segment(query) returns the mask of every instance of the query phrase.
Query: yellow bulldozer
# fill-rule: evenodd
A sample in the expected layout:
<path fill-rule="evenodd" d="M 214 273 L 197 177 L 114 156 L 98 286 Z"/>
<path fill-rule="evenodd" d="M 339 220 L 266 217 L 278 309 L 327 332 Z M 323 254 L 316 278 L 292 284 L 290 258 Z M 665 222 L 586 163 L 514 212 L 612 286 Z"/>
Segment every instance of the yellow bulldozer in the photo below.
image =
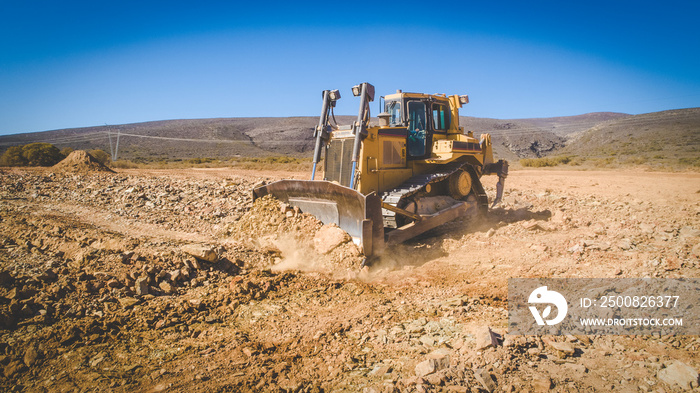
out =
<path fill-rule="evenodd" d="M 255 188 L 252 193 L 254 199 L 270 194 L 278 199 L 315 216 L 325 224 L 335 223 L 353 237 L 366 256 L 379 256 L 386 246 L 403 242 L 454 219 L 476 212 L 486 213 L 489 202 L 480 179 L 483 174 L 499 176 L 493 206 L 500 201 L 508 171 L 507 160 L 494 161 L 490 134 L 481 134 L 479 140 L 459 125 L 459 109 L 468 102 L 468 95 L 455 95 L 408 93 L 400 91 L 380 98 L 381 113 L 377 115 L 378 125 L 370 125 L 370 102 L 374 101 L 375 91 L 373 84 L 363 83 L 352 88 L 353 95 L 360 98 L 360 108 L 357 119 L 351 125 L 339 126 L 332 111 L 341 96 L 338 90 L 323 90 L 322 113 L 314 132 L 315 142 L 311 180 L 282 180 Z M 314 179 L 323 154 L 323 180 Z"/>

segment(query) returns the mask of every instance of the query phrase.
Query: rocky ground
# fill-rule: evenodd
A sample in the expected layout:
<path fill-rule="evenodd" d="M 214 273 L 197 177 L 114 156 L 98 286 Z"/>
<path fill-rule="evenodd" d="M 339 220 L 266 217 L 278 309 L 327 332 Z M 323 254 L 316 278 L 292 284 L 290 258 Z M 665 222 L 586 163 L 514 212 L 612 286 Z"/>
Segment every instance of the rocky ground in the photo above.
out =
<path fill-rule="evenodd" d="M 507 334 L 507 278 L 512 277 L 700 277 L 700 175 L 692 173 L 553 171 L 513 171 L 507 182 L 504 203 L 487 217 L 466 219 L 440 227 L 418 240 L 391 249 L 369 268 L 360 269 L 363 257 L 343 233 L 272 199 L 252 203 L 249 190 L 260 181 L 304 174 L 237 172 L 225 169 L 177 171 L 128 170 L 117 173 L 73 173 L 63 170 L 5 170 L 0 175 L 0 385 L 2 391 L 286 391 L 448 392 L 519 391 L 698 391 L 700 339 L 696 336 L 512 336 Z M 495 179 L 487 179 L 487 191 L 493 196 Z"/>

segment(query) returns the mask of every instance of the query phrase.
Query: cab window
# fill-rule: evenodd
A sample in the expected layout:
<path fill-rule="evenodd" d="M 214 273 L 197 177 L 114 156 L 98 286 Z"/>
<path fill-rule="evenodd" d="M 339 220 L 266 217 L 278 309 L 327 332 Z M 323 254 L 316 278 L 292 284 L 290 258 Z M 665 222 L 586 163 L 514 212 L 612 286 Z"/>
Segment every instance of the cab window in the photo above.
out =
<path fill-rule="evenodd" d="M 433 129 L 439 132 L 446 132 L 448 127 L 449 119 L 449 112 L 447 112 L 447 106 L 440 104 L 433 104 L 432 107 Z"/>
<path fill-rule="evenodd" d="M 408 116 L 409 120 L 408 135 L 408 152 L 410 156 L 417 157 L 425 155 L 426 149 L 426 132 L 427 116 L 425 103 L 420 101 L 408 101 Z"/>
<path fill-rule="evenodd" d="M 385 112 L 390 113 L 390 125 L 397 125 L 402 123 L 401 114 L 401 105 L 400 101 L 387 101 L 385 104 Z"/>

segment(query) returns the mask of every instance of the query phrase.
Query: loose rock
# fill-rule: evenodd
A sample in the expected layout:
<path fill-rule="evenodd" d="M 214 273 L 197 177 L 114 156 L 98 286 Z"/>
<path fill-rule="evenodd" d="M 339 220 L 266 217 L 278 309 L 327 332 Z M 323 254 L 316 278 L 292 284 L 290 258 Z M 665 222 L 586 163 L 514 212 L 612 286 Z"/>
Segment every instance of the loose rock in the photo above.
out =
<path fill-rule="evenodd" d="M 146 277 L 139 277 L 135 282 L 135 291 L 137 295 L 142 295 L 140 296 L 146 295 L 149 293 L 148 288 L 148 278 Z"/>
<path fill-rule="evenodd" d="M 695 369 L 680 361 L 675 361 L 665 368 L 660 370 L 657 375 L 660 380 L 672 386 L 676 384 L 683 389 L 690 390 L 693 386 L 698 387 L 698 373 Z"/>
<path fill-rule="evenodd" d="M 188 244 L 181 247 L 182 251 L 200 260 L 206 261 L 211 263 L 215 263 L 219 261 L 219 257 L 214 247 L 205 245 L 195 244 Z"/>
<path fill-rule="evenodd" d="M 478 382 L 489 392 L 493 392 L 497 389 L 497 385 L 492 375 L 485 369 L 476 369 L 474 374 Z"/>
<path fill-rule="evenodd" d="M 317 252 L 321 254 L 326 254 L 343 244 L 351 240 L 350 236 L 340 228 L 334 225 L 324 225 L 316 234 L 313 240 L 314 247 Z"/>

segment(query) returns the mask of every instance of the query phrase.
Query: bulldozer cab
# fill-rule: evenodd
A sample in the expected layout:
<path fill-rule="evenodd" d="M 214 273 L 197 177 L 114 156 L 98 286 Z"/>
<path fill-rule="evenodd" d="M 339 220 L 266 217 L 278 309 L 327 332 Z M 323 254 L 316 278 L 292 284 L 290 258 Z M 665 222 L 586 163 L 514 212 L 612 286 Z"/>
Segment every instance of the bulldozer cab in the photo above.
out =
<path fill-rule="evenodd" d="M 434 134 L 446 134 L 450 124 L 450 116 L 449 103 L 446 98 L 443 102 L 432 96 L 413 94 L 399 94 L 397 98 L 385 100 L 384 110 L 389 116 L 389 125 L 395 127 L 406 126 L 407 130 L 406 146 L 409 160 L 419 160 L 430 157 Z"/>

